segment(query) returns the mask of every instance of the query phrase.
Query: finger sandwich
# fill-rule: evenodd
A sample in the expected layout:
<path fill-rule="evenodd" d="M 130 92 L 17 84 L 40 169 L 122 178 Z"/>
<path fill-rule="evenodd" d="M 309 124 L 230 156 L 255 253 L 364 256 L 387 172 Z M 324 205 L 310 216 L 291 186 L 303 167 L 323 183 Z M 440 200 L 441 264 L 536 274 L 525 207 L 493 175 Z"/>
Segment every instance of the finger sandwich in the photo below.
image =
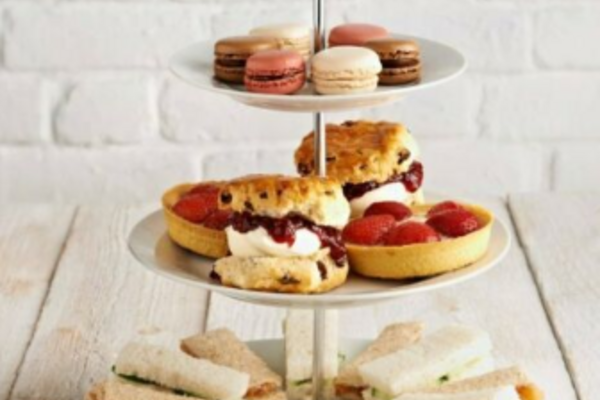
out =
<path fill-rule="evenodd" d="M 192 336 L 182 340 L 181 349 L 187 354 L 195 358 L 207 360 L 215 364 L 233 369 L 248 374 L 250 378 L 249 387 L 245 395 L 246 398 L 262 398 L 273 394 L 281 389 L 282 378 L 268 367 L 266 363 L 251 350 L 245 343 L 241 341 L 229 329 L 219 329 Z"/>
<path fill-rule="evenodd" d="M 193 358 L 180 351 L 155 345 L 144 343 L 131 342 L 125 346 L 119 355 L 113 368 L 114 373 L 120 378 L 136 383 L 144 383 L 172 393 L 210 400 L 228 400 L 241 399 L 248 390 L 250 378 L 248 374 L 226 367 L 217 365 L 207 360 Z"/>
<path fill-rule="evenodd" d="M 363 392 L 363 397 L 367 400 L 388 400 L 406 393 L 417 392 L 438 387 L 447 383 L 488 372 L 493 368 L 493 364 L 491 355 L 492 345 L 489 335 L 480 329 L 459 325 L 452 325 L 439 330 L 425 337 L 417 343 L 369 362 L 358 367 L 359 373 L 364 382 L 370 387 Z"/>
<path fill-rule="evenodd" d="M 386 355 L 400 350 L 415 343 L 420 339 L 423 327 L 421 323 L 396 323 L 386 327 L 369 347 L 350 362 L 344 365 L 341 369 L 339 374 L 335 379 L 335 391 L 337 398 L 345 400 L 362 400 L 362 392 L 368 388 L 368 386 L 361 377 L 359 371 L 360 366 Z"/>

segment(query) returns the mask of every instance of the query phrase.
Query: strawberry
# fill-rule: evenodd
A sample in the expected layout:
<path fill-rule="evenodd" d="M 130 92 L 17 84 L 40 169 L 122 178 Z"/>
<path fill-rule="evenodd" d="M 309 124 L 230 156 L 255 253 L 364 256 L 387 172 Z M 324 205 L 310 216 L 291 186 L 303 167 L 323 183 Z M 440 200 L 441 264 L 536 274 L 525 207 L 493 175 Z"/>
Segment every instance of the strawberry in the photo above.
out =
<path fill-rule="evenodd" d="M 402 203 L 390 201 L 382 202 L 375 203 L 369 206 L 365 212 L 363 216 L 378 215 L 392 215 L 397 221 L 401 221 L 411 216 L 412 212 L 409 207 Z"/>
<path fill-rule="evenodd" d="M 206 228 L 217 230 L 223 230 L 230 225 L 232 213 L 230 210 L 216 210 L 212 212 L 204 219 L 203 224 Z"/>
<path fill-rule="evenodd" d="M 351 221 L 344 229 L 342 233 L 342 238 L 346 241 L 350 243 L 365 245 L 374 245 L 380 243 L 382 238 L 395 223 L 394 217 L 390 215 L 373 215 Z"/>
<path fill-rule="evenodd" d="M 217 198 L 220 191 L 221 190 L 217 187 L 210 184 L 202 183 L 200 183 L 192 188 L 187 194 L 200 194 L 209 193 L 214 194 Z"/>
<path fill-rule="evenodd" d="M 440 235 L 431 227 L 423 223 L 412 221 L 408 221 L 398 225 L 390 230 L 384 237 L 384 244 L 390 246 L 401 246 L 420 243 L 440 242 Z"/>
<path fill-rule="evenodd" d="M 464 210 L 463 206 L 453 201 L 444 201 L 437 204 L 430 209 L 427 214 L 427 217 L 431 217 L 437 214 L 445 212 L 452 210 Z"/>
<path fill-rule="evenodd" d="M 188 194 L 179 199 L 179 201 L 174 205 L 173 210 L 175 214 L 193 223 L 201 223 L 209 214 L 217 209 L 217 197 L 218 193 L 207 192 L 205 193 Z"/>
<path fill-rule="evenodd" d="M 455 210 L 451 210 L 434 215 L 428 218 L 427 223 L 429 225 L 435 229 L 441 234 L 452 237 L 460 237 L 479 229 L 480 225 L 478 220 L 474 214 L 464 209 L 457 209 Z"/>

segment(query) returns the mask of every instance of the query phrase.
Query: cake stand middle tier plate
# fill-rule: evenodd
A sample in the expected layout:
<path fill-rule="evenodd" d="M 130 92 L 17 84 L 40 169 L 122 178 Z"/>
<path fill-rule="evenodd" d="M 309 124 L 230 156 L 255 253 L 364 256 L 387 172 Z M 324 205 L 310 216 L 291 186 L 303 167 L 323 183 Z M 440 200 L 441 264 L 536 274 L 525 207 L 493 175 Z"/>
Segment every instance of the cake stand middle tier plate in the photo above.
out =
<path fill-rule="evenodd" d="M 179 51 L 171 58 L 170 67 L 174 74 L 190 84 L 202 89 L 228 96 L 235 100 L 254 107 L 283 111 L 310 112 L 319 112 L 338 111 L 377 106 L 396 101 L 412 93 L 436 86 L 459 76 L 467 67 L 466 59 L 459 51 L 447 45 L 427 39 L 404 35 L 393 35 L 400 38 L 416 40 L 419 44 L 421 49 L 422 77 L 418 83 L 396 86 L 380 86 L 373 92 L 343 95 L 319 95 L 314 92 L 313 86 L 309 81 L 301 91 L 293 95 L 273 95 L 253 93 L 246 91 L 243 85 L 226 84 L 215 79 L 213 73 L 214 41 L 197 42 Z"/>
<path fill-rule="evenodd" d="M 142 219 L 133 229 L 129 238 L 129 248 L 136 259 L 149 271 L 182 283 L 213 291 L 242 301 L 265 305 L 295 308 L 338 308 L 364 306 L 406 295 L 429 291 L 456 284 L 473 278 L 489 270 L 503 259 L 510 247 L 511 237 L 505 224 L 497 218 L 492 229 L 489 248 L 485 256 L 474 264 L 455 271 L 419 280 L 403 281 L 379 280 L 364 277 L 351 273 L 344 285 L 328 293 L 311 295 L 275 293 L 243 290 L 224 286 L 209 276 L 215 260 L 194 254 L 176 245 L 168 236 L 162 211 L 159 210 Z"/>

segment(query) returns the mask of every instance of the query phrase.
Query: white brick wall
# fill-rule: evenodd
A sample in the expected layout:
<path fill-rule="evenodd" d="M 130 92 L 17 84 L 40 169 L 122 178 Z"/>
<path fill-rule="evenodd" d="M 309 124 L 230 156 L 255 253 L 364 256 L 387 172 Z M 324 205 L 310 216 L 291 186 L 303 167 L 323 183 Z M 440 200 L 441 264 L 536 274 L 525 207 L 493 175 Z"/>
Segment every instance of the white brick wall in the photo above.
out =
<path fill-rule="evenodd" d="M 0 202 L 129 202 L 156 201 L 162 190 L 176 182 L 205 178 L 224 178 L 251 172 L 293 172 L 292 157 L 294 147 L 311 128 L 311 115 L 255 110 L 222 97 L 200 92 L 172 77 L 166 70 L 169 54 L 192 41 L 243 33 L 260 23 L 295 20 L 311 23 L 311 1 L 303 0 L 174 1 L 166 0 L 109 2 L 97 0 L 57 1 L 37 0 L 0 0 Z M 462 78 L 437 89 L 419 94 L 398 103 L 374 109 L 327 115 L 332 122 L 358 117 L 404 121 L 422 142 L 429 190 L 459 195 L 496 194 L 518 191 L 555 190 L 598 190 L 600 179 L 600 63 L 600 3 L 587 0 L 400 0 L 328 0 L 328 22 L 359 21 L 381 23 L 393 30 L 439 39 L 459 47 L 470 60 L 470 71 Z"/>

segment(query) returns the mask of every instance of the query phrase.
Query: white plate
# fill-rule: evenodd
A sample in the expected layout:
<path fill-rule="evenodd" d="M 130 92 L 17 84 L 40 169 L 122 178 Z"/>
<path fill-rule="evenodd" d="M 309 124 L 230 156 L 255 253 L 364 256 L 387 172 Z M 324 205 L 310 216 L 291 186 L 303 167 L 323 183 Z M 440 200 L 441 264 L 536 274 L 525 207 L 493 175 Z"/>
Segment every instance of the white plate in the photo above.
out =
<path fill-rule="evenodd" d="M 179 282 L 214 291 L 238 300 L 264 305 L 303 308 L 339 308 L 365 305 L 392 299 L 400 296 L 433 290 L 452 285 L 468 280 L 490 269 L 502 260 L 510 247 L 511 238 L 505 225 L 499 220 L 495 221 L 492 231 L 489 250 L 481 260 L 463 269 L 416 281 L 391 281 L 371 279 L 351 274 L 344 285 L 328 293 L 312 295 L 273 293 L 243 290 L 224 286 L 209 277 L 214 260 L 199 256 L 180 247 L 170 240 L 166 232 L 166 227 L 162 211 L 156 211 L 143 219 L 134 227 L 129 238 L 129 247 L 135 258 L 150 271 Z"/>
<path fill-rule="evenodd" d="M 399 86 L 380 86 L 373 92 L 360 94 L 342 95 L 318 95 L 314 93 L 312 84 L 308 83 L 299 93 L 292 95 L 272 95 L 251 93 L 246 91 L 242 85 L 232 85 L 220 82 L 213 78 L 213 49 L 214 45 L 213 41 L 198 42 L 179 51 L 171 58 L 170 67 L 175 74 L 185 81 L 200 88 L 229 96 L 235 100 L 252 106 L 269 109 L 285 111 L 311 112 L 324 111 L 337 111 L 375 106 L 398 100 L 411 93 L 435 86 L 448 81 L 460 75 L 467 68 L 467 63 L 463 55 L 456 50 L 444 44 L 426 39 L 403 35 L 393 35 L 400 38 L 416 40 L 420 44 L 422 64 L 422 79 L 417 83 Z"/>
<path fill-rule="evenodd" d="M 259 357 L 263 359 L 272 370 L 280 375 L 285 376 L 285 344 L 283 339 L 269 339 L 267 340 L 261 340 L 247 341 L 246 343 L 250 349 L 256 353 Z M 339 345 L 340 353 L 344 355 L 346 360 L 352 360 L 370 345 L 373 340 L 362 339 L 340 338 Z"/>

